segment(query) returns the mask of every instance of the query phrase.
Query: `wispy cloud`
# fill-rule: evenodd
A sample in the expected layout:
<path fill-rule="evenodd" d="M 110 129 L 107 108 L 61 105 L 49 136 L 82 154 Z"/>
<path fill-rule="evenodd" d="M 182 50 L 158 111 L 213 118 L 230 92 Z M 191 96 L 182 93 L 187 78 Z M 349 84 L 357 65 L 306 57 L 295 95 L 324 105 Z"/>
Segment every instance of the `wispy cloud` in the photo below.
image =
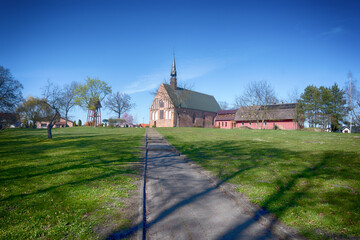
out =
<path fill-rule="evenodd" d="M 191 60 L 181 64 L 177 63 L 178 80 L 183 81 L 191 80 L 192 79 L 199 78 L 219 68 L 224 65 L 224 61 L 219 61 L 207 59 L 198 59 L 194 60 Z M 124 91 L 128 94 L 138 93 L 141 92 L 150 91 L 156 88 L 163 82 L 166 80 L 169 80 L 170 68 L 168 71 L 164 70 L 154 73 L 146 75 L 138 76 L 136 81 L 133 82 L 126 87 Z"/>
<path fill-rule="evenodd" d="M 136 78 L 138 79 L 127 86 L 126 85 L 124 92 L 128 94 L 131 94 L 141 92 L 150 91 L 157 87 L 164 81 L 164 77 L 167 76 L 165 72 L 158 73 L 156 73 L 145 75 L 143 75 Z"/>
<path fill-rule="evenodd" d="M 332 36 L 341 34 L 345 32 L 345 30 L 341 27 L 335 27 L 329 30 L 330 31 L 322 32 L 321 35 L 324 36 Z"/>
<path fill-rule="evenodd" d="M 182 67 L 180 72 L 179 73 L 179 78 L 184 81 L 202 77 L 203 76 L 215 70 L 220 68 L 224 65 L 225 65 L 224 61 L 208 59 L 195 59 L 197 60 L 192 60 L 185 63 L 183 64 L 185 65 L 179 65 Z"/>

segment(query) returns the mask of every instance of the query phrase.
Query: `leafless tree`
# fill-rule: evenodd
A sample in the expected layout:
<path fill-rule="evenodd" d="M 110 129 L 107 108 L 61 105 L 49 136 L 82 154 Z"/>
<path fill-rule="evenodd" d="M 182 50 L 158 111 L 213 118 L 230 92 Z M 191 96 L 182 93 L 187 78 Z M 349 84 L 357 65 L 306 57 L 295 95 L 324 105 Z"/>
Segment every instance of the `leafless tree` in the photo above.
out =
<path fill-rule="evenodd" d="M 37 122 L 42 120 L 48 111 L 49 109 L 43 104 L 41 99 L 39 98 L 30 96 L 22 102 L 22 104 L 17 108 L 17 112 L 20 116 L 22 120 L 26 127 L 30 126 L 29 122 L 30 123 L 32 123 L 32 126 L 35 127 Z"/>
<path fill-rule="evenodd" d="M 268 110 L 268 105 L 278 103 L 278 99 L 275 95 L 275 91 L 269 83 L 265 81 L 260 81 L 256 82 L 251 82 L 245 89 L 242 95 L 236 97 L 235 102 L 236 106 L 242 109 L 244 115 L 252 119 L 256 119 L 257 123 L 261 122 L 261 130 L 263 127 L 264 121 L 271 118 L 269 108 Z"/>
<path fill-rule="evenodd" d="M 126 112 L 135 107 L 135 103 L 131 103 L 131 96 L 125 93 L 115 92 L 117 93 L 110 94 L 105 102 L 105 107 L 111 111 L 116 113 L 118 118 L 120 118 L 122 114 Z"/>
<path fill-rule="evenodd" d="M 50 121 L 47 127 L 48 134 L 48 138 L 52 140 L 52 129 L 56 121 L 60 120 L 60 115 L 61 107 L 64 105 L 63 94 L 61 90 L 58 86 L 52 84 L 52 83 L 48 82 L 46 86 L 43 89 L 43 91 L 42 96 L 43 94 L 42 104 L 43 104 L 48 107 L 49 111 L 48 109 L 46 116 L 45 114 L 44 120 Z"/>
<path fill-rule="evenodd" d="M 345 88 L 346 98 L 347 108 L 349 112 L 349 116 L 351 124 L 354 124 L 355 127 L 358 128 L 360 127 L 360 92 L 357 88 L 357 82 L 355 78 L 354 80 L 351 73 L 349 73 L 349 81 L 346 82 Z"/>
<path fill-rule="evenodd" d="M 75 90 L 78 86 L 78 84 L 77 82 L 73 82 L 69 84 L 64 86 L 62 93 L 63 95 L 63 101 L 64 103 L 62 107 L 61 106 L 61 111 L 63 112 L 65 119 L 65 127 L 67 127 L 68 115 L 70 111 L 75 105 L 75 99 L 76 95 Z"/>
<path fill-rule="evenodd" d="M 230 108 L 228 103 L 225 101 L 220 101 L 218 102 L 221 109 L 222 110 L 228 110 Z"/>
<path fill-rule="evenodd" d="M 295 88 L 290 92 L 288 92 L 288 94 L 287 98 L 285 102 L 290 103 L 295 103 L 299 100 L 297 99 L 300 99 L 300 94 L 298 89 L 296 88 Z"/>
<path fill-rule="evenodd" d="M 10 70 L 0 66 L 0 112 L 10 112 L 14 111 L 18 104 L 21 103 L 22 99 L 22 91 L 23 87 L 21 83 L 13 78 L 12 73 L 11 75 Z"/>

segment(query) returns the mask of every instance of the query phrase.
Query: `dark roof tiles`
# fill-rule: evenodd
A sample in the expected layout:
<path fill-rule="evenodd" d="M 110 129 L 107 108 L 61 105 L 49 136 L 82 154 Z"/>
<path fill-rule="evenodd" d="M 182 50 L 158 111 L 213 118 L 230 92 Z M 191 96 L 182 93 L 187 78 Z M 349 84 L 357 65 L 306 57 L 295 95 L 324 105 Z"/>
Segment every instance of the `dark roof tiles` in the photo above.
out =
<path fill-rule="evenodd" d="M 177 107 L 192 109 L 208 112 L 217 112 L 221 109 L 219 105 L 213 96 L 193 91 L 181 88 L 174 90 L 171 86 L 167 84 L 163 84 L 171 99 L 176 108 Z"/>
<path fill-rule="evenodd" d="M 290 104 L 279 104 L 260 106 L 254 106 L 242 107 L 238 109 L 235 116 L 235 120 L 238 121 L 254 121 L 258 119 L 262 119 L 265 114 L 265 120 L 277 120 L 296 119 L 296 103 L 292 103 Z"/>

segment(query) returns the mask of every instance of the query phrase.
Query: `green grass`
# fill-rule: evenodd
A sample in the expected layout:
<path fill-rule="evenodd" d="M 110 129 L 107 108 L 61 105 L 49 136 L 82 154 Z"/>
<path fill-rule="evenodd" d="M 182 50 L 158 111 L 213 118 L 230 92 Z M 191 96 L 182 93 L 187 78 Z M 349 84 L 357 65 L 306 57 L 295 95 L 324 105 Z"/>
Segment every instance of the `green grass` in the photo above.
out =
<path fill-rule="evenodd" d="M 248 196 L 251 202 L 262 206 L 274 214 L 284 223 L 299 230 L 304 235 L 312 239 L 322 239 L 342 237 L 348 238 L 352 236 L 360 237 L 360 135 L 350 134 L 307 132 L 299 131 L 245 130 L 235 129 L 231 130 L 215 129 L 181 128 L 157 128 L 172 144 L 191 159 L 220 178 L 235 184 L 238 191 Z"/>
<path fill-rule="evenodd" d="M 102 238 L 113 231 L 129 227 L 130 223 L 129 206 L 129 197 L 137 187 L 136 182 L 139 173 L 138 166 L 140 155 L 140 147 L 144 134 L 144 129 L 122 129 L 78 127 L 63 129 L 53 129 L 53 140 L 48 140 L 46 130 L 30 129 L 9 129 L 0 132 L 0 239 L 95 239 Z"/>

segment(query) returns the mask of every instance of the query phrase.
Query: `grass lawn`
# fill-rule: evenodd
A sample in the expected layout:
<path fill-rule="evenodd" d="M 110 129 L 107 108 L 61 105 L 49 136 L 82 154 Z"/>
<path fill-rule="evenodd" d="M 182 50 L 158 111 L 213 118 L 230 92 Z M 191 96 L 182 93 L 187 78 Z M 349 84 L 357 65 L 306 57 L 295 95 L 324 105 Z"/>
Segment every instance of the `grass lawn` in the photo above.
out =
<path fill-rule="evenodd" d="M 247 195 L 252 202 L 262 206 L 274 214 L 284 223 L 297 229 L 304 235 L 312 239 L 334 239 L 340 237 L 348 238 L 352 236 L 360 237 L 360 135 L 350 134 L 305 132 L 300 131 L 246 130 L 235 129 L 231 130 L 215 129 L 183 128 L 158 128 L 157 130 L 177 148 L 183 153 L 196 162 L 219 177 L 237 185 L 238 191 Z"/>
<path fill-rule="evenodd" d="M 53 140 L 47 140 L 47 130 L 35 129 L 11 129 L 0 131 L 0 239 L 94 239 L 103 238 L 114 231 L 129 227 L 133 211 L 129 208 L 130 200 L 129 195 L 135 196 L 139 171 L 140 148 L 144 134 L 144 129 L 122 129 L 77 127 L 64 129 L 53 129 Z M 137 201 L 134 211 L 138 211 Z"/>

